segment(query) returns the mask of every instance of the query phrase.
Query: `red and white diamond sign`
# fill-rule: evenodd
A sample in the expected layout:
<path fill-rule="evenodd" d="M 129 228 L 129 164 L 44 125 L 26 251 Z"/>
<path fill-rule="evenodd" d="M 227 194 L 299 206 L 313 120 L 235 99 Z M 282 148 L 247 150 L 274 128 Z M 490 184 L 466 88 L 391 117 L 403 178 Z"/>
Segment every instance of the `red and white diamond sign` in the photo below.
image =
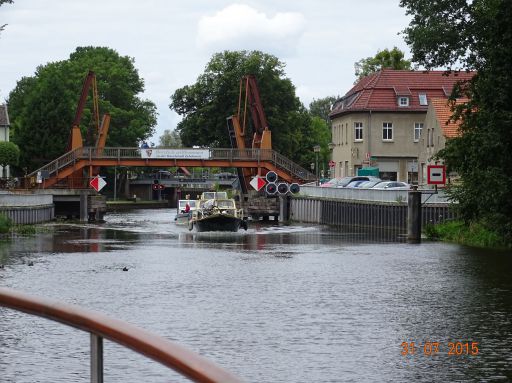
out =
<path fill-rule="evenodd" d="M 90 186 L 98 192 L 107 184 L 105 180 L 104 182 L 104 179 L 98 175 L 90 181 Z"/>
<path fill-rule="evenodd" d="M 254 189 L 258 191 L 266 185 L 266 181 L 262 178 L 257 176 L 258 177 L 254 177 L 251 181 L 250 184 Z"/>

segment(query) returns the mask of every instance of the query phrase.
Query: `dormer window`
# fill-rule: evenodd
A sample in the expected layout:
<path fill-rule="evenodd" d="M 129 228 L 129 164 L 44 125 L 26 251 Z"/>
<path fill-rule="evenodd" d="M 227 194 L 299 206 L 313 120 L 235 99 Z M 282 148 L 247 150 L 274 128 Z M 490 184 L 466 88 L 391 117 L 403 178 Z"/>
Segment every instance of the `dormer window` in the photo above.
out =
<path fill-rule="evenodd" d="M 399 97 L 398 98 L 398 106 L 401 107 L 405 107 L 409 106 L 409 97 L 401 96 Z"/>

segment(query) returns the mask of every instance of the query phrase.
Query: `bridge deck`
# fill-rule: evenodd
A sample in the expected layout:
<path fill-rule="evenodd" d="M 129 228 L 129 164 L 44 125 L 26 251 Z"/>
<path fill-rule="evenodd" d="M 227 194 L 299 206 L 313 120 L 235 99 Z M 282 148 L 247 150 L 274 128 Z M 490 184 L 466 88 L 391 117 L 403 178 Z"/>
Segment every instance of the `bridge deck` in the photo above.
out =
<path fill-rule="evenodd" d="M 44 174 L 45 184 L 48 187 L 75 174 L 85 168 L 112 166 L 149 167 L 230 167 L 254 169 L 254 175 L 260 174 L 261 169 L 276 172 L 279 178 L 287 182 L 295 182 L 302 183 L 314 180 L 315 175 L 273 150 L 247 149 L 191 149 L 139 148 L 106 148 L 100 149 L 92 147 L 82 147 L 69 152 L 29 175 L 29 177 L 34 177 L 38 174 Z"/>

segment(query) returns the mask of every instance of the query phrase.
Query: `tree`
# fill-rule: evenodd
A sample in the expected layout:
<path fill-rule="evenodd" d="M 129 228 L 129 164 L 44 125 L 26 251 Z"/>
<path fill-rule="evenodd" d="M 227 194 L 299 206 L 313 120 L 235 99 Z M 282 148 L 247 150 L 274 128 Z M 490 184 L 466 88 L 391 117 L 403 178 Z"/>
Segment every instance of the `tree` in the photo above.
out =
<path fill-rule="evenodd" d="M 382 51 L 379 50 L 375 56 L 362 59 L 355 63 L 355 74 L 357 78 L 356 82 L 366 76 L 385 68 L 389 68 L 399 70 L 411 70 L 411 61 L 404 59 L 405 54 L 396 47 L 391 50 L 385 49 Z"/>
<path fill-rule="evenodd" d="M 450 188 L 450 195 L 457 201 L 462 218 L 468 223 L 479 222 L 501 234 L 508 243 L 512 243 L 512 164 L 509 157 L 512 150 L 512 73 L 511 69 L 512 55 L 512 2 L 508 0 L 449 0 L 437 1 L 434 6 L 429 0 L 402 0 L 400 4 L 413 19 L 404 31 L 407 43 L 411 46 L 414 60 L 428 68 L 446 66 L 451 69 L 473 70 L 477 72 L 468 83 L 460 83 L 452 97 L 464 96 L 469 98 L 468 102 L 454 108 L 454 119 L 461 119 L 461 136 L 448 141 L 445 149 L 439 154 L 450 168 L 458 172 L 462 181 L 460 185 Z"/>
<path fill-rule="evenodd" d="M 312 117 L 318 117 L 330 124 L 330 120 L 328 116 L 331 111 L 333 105 L 338 98 L 332 96 L 327 97 L 315 100 L 315 99 L 311 102 L 309 106 L 309 111 Z"/>
<path fill-rule="evenodd" d="M 236 112 L 239 95 L 239 81 L 244 75 L 253 74 L 257 80 L 261 99 L 272 135 L 273 148 L 288 157 L 302 164 L 303 152 L 311 150 L 305 146 L 303 138 L 310 135 L 309 129 L 311 118 L 295 94 L 295 88 L 290 80 L 284 77 L 284 64 L 274 56 L 257 51 L 225 51 L 214 55 L 206 66 L 204 73 L 199 76 L 196 83 L 177 89 L 171 97 L 170 107 L 184 118 L 178 124 L 177 129 L 185 146 L 196 145 L 218 147 L 229 147 L 230 143 L 227 129 L 226 118 Z"/>
<path fill-rule="evenodd" d="M 0 165 L 3 169 L 2 177 L 5 178 L 6 174 L 6 166 L 13 166 L 18 164 L 20 153 L 19 147 L 12 142 L 6 141 L 0 141 Z"/>
<path fill-rule="evenodd" d="M 325 170 L 328 169 L 328 164 L 327 164 L 330 159 L 330 150 L 328 145 L 331 141 L 331 136 L 330 125 L 324 119 L 320 117 L 315 116 L 312 118 L 311 133 L 311 138 L 315 141 L 313 145 L 320 145 L 319 162 L 319 175 L 321 170 Z"/>
<path fill-rule="evenodd" d="M 38 67 L 33 77 L 25 77 L 18 81 L 8 100 L 13 134 L 12 141 L 18 144 L 21 149 L 20 165 L 31 169 L 35 169 L 57 158 L 65 152 L 72 123 L 85 76 L 90 69 L 96 73 L 99 96 L 99 108 L 101 114 L 109 112 L 112 117 L 106 146 L 135 146 L 152 135 L 156 121 L 156 106 L 150 101 L 140 99 L 137 95 L 144 90 L 144 83 L 134 66 L 134 60 L 126 56 L 121 56 L 113 49 L 101 47 L 78 47 L 68 60 L 51 63 Z M 81 123 L 82 133 L 85 138 L 88 125 L 92 123 L 92 100 L 90 96 L 83 112 Z"/>
<path fill-rule="evenodd" d="M 163 135 L 159 137 L 159 147 L 179 148 L 183 146 L 179 134 L 176 130 L 173 130 L 165 129 Z"/>

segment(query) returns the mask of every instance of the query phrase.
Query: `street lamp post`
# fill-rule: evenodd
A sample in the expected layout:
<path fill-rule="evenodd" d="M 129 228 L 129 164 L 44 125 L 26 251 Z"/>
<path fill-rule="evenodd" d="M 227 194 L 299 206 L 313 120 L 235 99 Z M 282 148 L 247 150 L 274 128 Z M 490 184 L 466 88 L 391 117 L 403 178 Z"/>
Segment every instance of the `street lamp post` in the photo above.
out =
<path fill-rule="evenodd" d="M 316 179 L 316 183 L 318 187 L 319 181 L 319 175 L 318 156 L 321 148 L 320 145 L 315 145 L 313 148 L 315 155 L 315 159 L 316 167 L 315 165 Z"/>

